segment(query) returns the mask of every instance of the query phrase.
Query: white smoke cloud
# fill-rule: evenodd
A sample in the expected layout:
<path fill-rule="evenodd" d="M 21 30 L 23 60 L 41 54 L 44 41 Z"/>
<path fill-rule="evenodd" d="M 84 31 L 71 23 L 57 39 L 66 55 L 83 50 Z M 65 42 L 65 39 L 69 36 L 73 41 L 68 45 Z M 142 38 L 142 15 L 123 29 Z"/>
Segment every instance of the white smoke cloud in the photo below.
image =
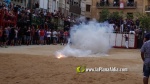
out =
<path fill-rule="evenodd" d="M 107 22 L 103 23 L 99 23 L 94 20 L 92 21 L 87 22 L 89 23 L 85 23 L 83 22 L 78 25 L 74 25 L 71 29 L 70 33 L 70 37 L 71 45 L 69 44 L 62 50 L 60 50 L 56 52 L 56 57 L 58 52 L 59 53 L 60 53 L 66 56 L 68 56 L 83 57 L 99 54 L 106 54 L 109 50 L 111 48 L 109 35 L 113 32 L 113 27 L 109 24 Z M 82 21 L 80 20 L 85 21 L 85 20 L 80 19 L 78 20 Z"/>

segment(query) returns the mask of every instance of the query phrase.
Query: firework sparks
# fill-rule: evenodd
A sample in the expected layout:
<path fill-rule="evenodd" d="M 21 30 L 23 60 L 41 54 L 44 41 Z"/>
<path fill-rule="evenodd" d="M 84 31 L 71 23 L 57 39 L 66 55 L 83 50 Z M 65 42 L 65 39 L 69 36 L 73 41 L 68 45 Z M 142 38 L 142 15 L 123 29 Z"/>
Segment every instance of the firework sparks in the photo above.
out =
<path fill-rule="evenodd" d="M 55 56 L 59 59 L 64 58 L 66 56 L 61 53 L 57 53 L 57 56 Z"/>

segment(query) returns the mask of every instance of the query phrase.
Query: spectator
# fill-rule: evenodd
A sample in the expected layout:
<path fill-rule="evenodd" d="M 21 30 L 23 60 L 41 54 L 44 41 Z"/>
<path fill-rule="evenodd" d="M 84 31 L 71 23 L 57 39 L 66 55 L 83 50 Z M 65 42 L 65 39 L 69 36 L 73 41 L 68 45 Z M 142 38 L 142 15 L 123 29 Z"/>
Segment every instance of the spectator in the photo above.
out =
<path fill-rule="evenodd" d="M 33 39 L 34 41 L 35 30 L 34 26 L 32 26 L 31 31 L 31 44 L 34 44 L 34 42 Z"/>
<path fill-rule="evenodd" d="M 34 44 L 38 45 L 39 43 L 39 37 L 40 39 L 39 34 L 39 29 L 36 29 L 34 36 L 33 35 L 34 40 Z"/>
<path fill-rule="evenodd" d="M 10 41 L 10 45 L 13 46 L 14 46 L 15 33 L 15 28 L 13 26 L 10 30 L 10 35 L 9 33 Z"/>
<path fill-rule="evenodd" d="M 56 45 L 57 43 L 57 36 L 58 34 L 56 30 L 55 30 L 53 31 L 52 32 L 53 40 L 53 44 Z"/>
<path fill-rule="evenodd" d="M 117 2 L 116 1 L 112 2 L 114 3 L 113 6 L 117 6 Z"/>
<path fill-rule="evenodd" d="M 133 26 L 131 26 L 130 29 L 129 33 L 131 34 L 135 34 L 135 30 Z"/>
<path fill-rule="evenodd" d="M 44 29 L 44 45 L 47 45 L 47 29 Z"/>
<path fill-rule="evenodd" d="M 140 25 L 140 22 L 138 18 L 136 21 L 136 27 L 137 29 Z"/>
<path fill-rule="evenodd" d="M 8 37 L 6 32 L 7 28 L 6 27 L 3 31 L 2 36 L 3 44 L 6 49 L 7 47 Z"/>
<path fill-rule="evenodd" d="M 64 34 L 64 44 L 67 44 L 68 41 L 68 37 L 69 35 L 68 31 L 65 31 Z"/>
<path fill-rule="evenodd" d="M 45 33 L 44 29 L 40 29 L 39 33 L 40 39 L 40 44 L 43 45 L 44 45 L 44 39 Z"/>
<path fill-rule="evenodd" d="M 26 45 L 30 45 L 31 41 L 31 30 L 29 26 L 28 29 L 26 32 Z"/>
<path fill-rule="evenodd" d="M 23 33 L 23 31 L 20 27 L 18 30 L 18 45 L 22 45 Z"/>
<path fill-rule="evenodd" d="M 64 31 L 62 29 L 60 32 L 60 44 L 63 45 L 64 45 Z"/>
<path fill-rule="evenodd" d="M 46 40 L 47 38 L 47 44 L 50 45 L 51 43 L 51 30 L 49 28 L 46 33 L 47 37 Z"/>
<path fill-rule="evenodd" d="M 124 29 L 123 26 L 123 20 L 122 19 L 118 20 L 120 21 L 120 32 L 122 33 Z"/>
<path fill-rule="evenodd" d="M 27 42 L 27 38 L 26 34 L 27 28 L 26 25 L 23 29 L 23 41 L 25 45 Z"/>
<path fill-rule="evenodd" d="M 6 27 L 6 31 L 7 39 L 7 44 L 9 40 L 9 38 L 10 34 L 9 36 L 10 32 L 10 27 Z"/>
<path fill-rule="evenodd" d="M 60 43 L 60 30 L 57 30 L 57 43 Z"/>
<path fill-rule="evenodd" d="M 15 28 L 15 36 L 14 43 L 15 41 L 14 45 L 18 45 L 18 30 L 19 29 Z"/>

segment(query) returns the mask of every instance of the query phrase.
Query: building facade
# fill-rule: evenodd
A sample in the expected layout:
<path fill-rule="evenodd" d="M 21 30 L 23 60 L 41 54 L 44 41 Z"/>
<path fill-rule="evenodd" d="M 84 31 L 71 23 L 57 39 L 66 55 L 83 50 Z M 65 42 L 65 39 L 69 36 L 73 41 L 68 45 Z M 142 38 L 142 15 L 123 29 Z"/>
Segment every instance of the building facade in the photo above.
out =
<path fill-rule="evenodd" d="M 66 16 L 70 15 L 69 14 L 70 5 L 69 4 L 69 0 L 60 0 L 59 3 L 59 10 Z"/>
<path fill-rule="evenodd" d="M 102 9 L 107 8 L 111 13 L 114 12 L 119 11 L 123 11 L 124 14 L 134 14 L 135 12 L 144 13 L 150 14 L 150 0 L 11 0 L 11 2 L 17 5 L 19 5 L 23 7 L 33 8 L 33 5 L 38 2 L 40 6 L 39 7 L 39 8 L 43 8 L 48 10 L 50 12 L 54 12 L 54 10 L 58 11 L 59 9 L 65 16 L 69 16 L 68 15 L 77 17 L 80 16 L 84 16 L 90 18 L 94 18 L 99 19 L 99 17 L 101 13 Z M 2 0 L 0 0 L 0 1 L 4 1 Z"/>
<path fill-rule="evenodd" d="M 81 16 L 84 16 L 88 18 L 91 18 L 91 13 L 92 15 L 91 11 L 92 13 L 91 9 L 92 5 L 92 0 L 81 0 Z"/>
<path fill-rule="evenodd" d="M 69 6 L 70 4 L 69 10 L 70 16 L 77 17 L 79 17 L 81 14 L 81 0 L 68 0 Z"/>
<path fill-rule="evenodd" d="M 20 5 L 22 7 L 29 8 L 33 9 L 31 8 L 36 8 L 34 7 L 37 2 L 39 4 L 39 8 L 41 8 L 49 11 L 50 12 L 54 12 L 54 10 L 58 11 L 59 9 L 59 1 L 65 1 L 63 0 L 11 0 L 11 4 L 12 3 L 16 5 Z"/>
<path fill-rule="evenodd" d="M 145 13 L 150 15 L 150 0 L 144 0 L 144 7 L 143 8 Z"/>
<path fill-rule="evenodd" d="M 144 12 L 144 7 L 145 9 L 144 4 L 144 0 L 91 0 L 93 1 L 92 4 L 92 9 L 91 7 L 92 11 L 91 9 L 92 12 L 91 17 L 94 18 L 99 19 L 102 9 L 107 8 L 109 11 L 110 12 L 112 13 L 118 11 L 118 12 L 121 11 L 124 13 L 122 14 L 131 14 L 131 15 L 137 12 L 142 13 Z"/>
<path fill-rule="evenodd" d="M 33 3 L 39 1 L 37 0 L 10 0 L 12 4 L 22 6 L 20 7 L 29 8 L 33 8 L 33 5 L 36 3 Z"/>
<path fill-rule="evenodd" d="M 22 7 L 27 7 L 28 5 L 28 0 L 11 0 L 11 4 L 12 3 L 16 5 L 18 5 Z"/>
<path fill-rule="evenodd" d="M 61 0 L 48 0 L 48 11 L 51 12 L 58 11 L 59 9 L 59 1 Z"/>

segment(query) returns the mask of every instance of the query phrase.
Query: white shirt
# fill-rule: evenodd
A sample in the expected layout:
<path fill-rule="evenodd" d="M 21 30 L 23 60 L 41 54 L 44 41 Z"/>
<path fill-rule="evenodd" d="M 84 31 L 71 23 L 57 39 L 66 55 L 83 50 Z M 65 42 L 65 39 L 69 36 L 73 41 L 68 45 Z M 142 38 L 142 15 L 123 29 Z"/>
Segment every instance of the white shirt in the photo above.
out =
<path fill-rule="evenodd" d="M 53 31 L 53 37 L 57 37 L 57 32 L 55 31 Z"/>
<path fill-rule="evenodd" d="M 15 30 L 15 38 L 19 37 L 18 36 L 18 30 Z"/>
<path fill-rule="evenodd" d="M 47 37 L 51 37 L 51 32 L 49 31 L 47 31 Z"/>

